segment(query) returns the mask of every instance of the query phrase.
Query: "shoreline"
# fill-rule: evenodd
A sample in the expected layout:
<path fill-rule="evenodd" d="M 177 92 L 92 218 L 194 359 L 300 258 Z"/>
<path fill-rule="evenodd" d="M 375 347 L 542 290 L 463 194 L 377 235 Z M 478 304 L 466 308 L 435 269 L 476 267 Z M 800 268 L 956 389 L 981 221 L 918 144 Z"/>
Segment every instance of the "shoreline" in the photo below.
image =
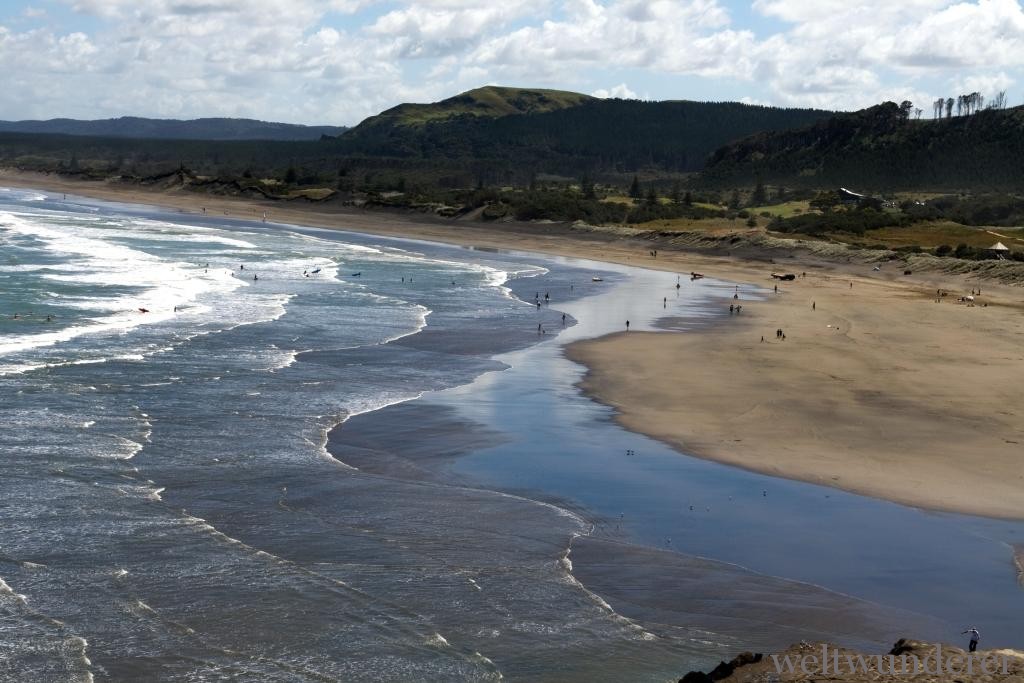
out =
<path fill-rule="evenodd" d="M 798 257 L 783 265 L 661 249 L 655 260 L 640 240 L 609 241 L 611 235 L 580 234 L 563 225 L 502 224 L 484 225 L 311 205 L 298 207 L 269 202 L 215 197 L 0 172 L 0 183 L 122 202 L 154 205 L 199 215 L 199 204 L 226 217 L 253 221 L 267 209 L 270 221 L 483 247 L 570 256 L 676 272 L 703 271 L 719 279 L 771 287 L 770 269 L 808 270 L 807 277 L 780 284 L 780 294 L 762 302 L 746 302 L 742 316 L 684 334 L 637 332 L 616 334 L 567 346 L 566 354 L 589 369 L 581 386 L 589 396 L 614 408 L 623 427 L 661 440 L 683 453 L 774 476 L 820 484 L 916 507 L 1008 519 L 1024 519 L 1024 478 L 1018 453 L 1024 434 L 1015 415 L 1024 393 L 1013 379 L 1020 376 L 1019 334 L 1024 334 L 1019 289 L 984 283 L 986 307 L 956 305 L 951 300 L 975 286 L 956 276 L 933 272 L 909 282 L 892 280 L 895 263 L 874 278 L 866 264 L 826 264 Z M 940 287 L 952 295 L 936 305 L 933 293 Z M 784 328 L 788 340 L 778 342 L 771 333 Z"/>

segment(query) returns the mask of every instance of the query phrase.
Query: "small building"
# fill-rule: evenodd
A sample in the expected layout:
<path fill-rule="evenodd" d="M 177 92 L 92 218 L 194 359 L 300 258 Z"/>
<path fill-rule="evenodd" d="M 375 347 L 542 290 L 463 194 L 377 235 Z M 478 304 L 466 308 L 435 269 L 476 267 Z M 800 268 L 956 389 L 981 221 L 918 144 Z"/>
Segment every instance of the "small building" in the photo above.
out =
<path fill-rule="evenodd" d="M 836 191 L 841 205 L 849 207 L 854 206 L 865 208 L 872 208 L 879 210 L 883 208 L 883 201 L 879 198 L 860 193 L 854 192 L 846 188 L 840 188 Z"/>
<path fill-rule="evenodd" d="M 859 203 L 866 198 L 865 195 L 854 192 L 844 188 L 840 188 L 837 192 L 841 203 L 846 204 L 848 203 L 853 204 Z"/>
<path fill-rule="evenodd" d="M 993 245 L 986 250 L 991 252 L 998 258 L 1004 258 L 1004 256 L 1010 252 L 1010 249 L 1000 242 L 998 242 Z"/>

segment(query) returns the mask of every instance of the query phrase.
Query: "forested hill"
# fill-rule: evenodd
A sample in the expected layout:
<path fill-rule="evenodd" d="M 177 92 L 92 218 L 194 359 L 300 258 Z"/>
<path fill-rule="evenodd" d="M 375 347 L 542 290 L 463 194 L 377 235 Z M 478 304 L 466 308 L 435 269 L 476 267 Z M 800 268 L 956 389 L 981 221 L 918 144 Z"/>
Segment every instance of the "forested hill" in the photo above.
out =
<path fill-rule="evenodd" d="M 996 190 L 1019 189 L 1024 172 L 1024 107 L 981 110 L 969 115 L 930 120 L 910 120 L 896 104 L 889 102 L 871 108 L 834 117 L 797 130 L 764 132 L 728 145 L 715 152 L 702 175 L 702 181 L 711 186 L 732 186 L 762 182 L 793 187 L 847 186 L 874 192 L 901 189 Z"/>
<path fill-rule="evenodd" d="M 474 104 L 478 90 L 432 105 L 404 105 L 367 120 L 333 142 L 339 155 L 445 161 L 457 160 L 480 161 L 512 171 L 530 168 L 543 172 L 573 175 L 589 172 L 642 170 L 691 171 L 702 168 L 709 154 L 723 144 L 764 130 L 782 130 L 804 126 L 832 115 L 828 111 L 803 109 L 783 109 L 734 103 L 679 101 L 650 102 L 594 98 L 555 91 L 525 91 L 501 88 L 504 99 L 518 106 L 512 111 Z M 541 93 L 546 100 L 523 95 Z M 554 100 L 549 93 L 555 92 L 560 99 Z"/>
<path fill-rule="evenodd" d="M 113 119 L 93 120 L 60 119 L 13 121 L 0 121 L 0 131 L 6 132 L 151 139 L 236 140 L 280 140 L 285 141 L 316 140 L 325 135 L 334 136 L 343 133 L 347 128 L 336 126 L 309 126 L 269 122 L 247 119 L 221 118 L 204 118 L 191 120 L 157 119 L 134 117 L 121 117 Z"/>

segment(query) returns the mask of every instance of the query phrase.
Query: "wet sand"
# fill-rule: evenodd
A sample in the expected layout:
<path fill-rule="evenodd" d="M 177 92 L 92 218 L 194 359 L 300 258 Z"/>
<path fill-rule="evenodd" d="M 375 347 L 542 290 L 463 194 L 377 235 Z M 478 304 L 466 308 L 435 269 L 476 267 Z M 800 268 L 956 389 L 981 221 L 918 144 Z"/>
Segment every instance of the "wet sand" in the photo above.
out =
<path fill-rule="evenodd" d="M 614 520 L 604 519 L 569 499 L 555 497 L 537 490 L 510 491 L 596 521 L 589 533 L 572 537 L 565 563 L 571 577 L 613 615 L 633 621 L 659 641 L 676 649 L 681 660 L 693 655 L 686 648 L 695 646 L 701 653 L 700 658 L 712 664 L 736 650 L 774 650 L 802 640 L 825 640 L 868 649 L 910 633 L 920 637 L 936 637 L 948 630 L 940 619 L 855 598 L 809 584 L 757 573 L 739 565 L 638 544 Z M 332 455 L 366 473 L 408 481 L 477 487 L 479 483 L 452 470 L 459 458 L 490 448 L 508 438 L 491 426 L 468 419 L 454 408 L 423 399 L 356 416 L 331 432 L 328 447 Z M 530 534 L 528 527 L 516 521 L 514 534 Z"/>
<path fill-rule="evenodd" d="M 688 453 L 772 475 L 813 482 L 919 507 L 1014 519 L 1024 518 L 1024 383 L 1024 316 L 1002 293 L 978 297 L 994 305 L 969 307 L 922 293 L 918 286 L 809 272 L 807 278 L 781 284 L 765 303 L 745 303 L 742 313 L 717 325 L 681 334 L 621 334 L 573 346 L 568 354 L 591 369 L 583 384 L 585 390 L 616 409 L 624 427 L 656 437 Z M 776 329 L 784 330 L 785 340 L 776 338 Z"/>
<path fill-rule="evenodd" d="M 568 352 L 590 369 L 583 388 L 617 410 L 623 426 L 667 442 L 687 453 L 768 474 L 817 483 L 924 508 L 1012 519 L 1024 519 L 1024 422 L 1018 412 L 1024 396 L 1023 295 L 1018 288 L 983 284 L 984 294 L 973 308 L 953 302 L 979 283 L 948 274 L 902 277 L 899 263 L 886 264 L 878 274 L 862 264 L 837 265 L 789 260 L 785 265 L 664 250 L 653 260 L 645 243 L 570 230 L 567 226 L 520 224 L 479 225 L 422 217 L 366 212 L 329 205 L 296 205 L 206 196 L 1 172 L 0 184 L 35 187 L 123 202 L 156 204 L 198 214 L 200 209 L 250 221 L 267 209 L 270 220 L 492 248 L 504 248 L 580 257 L 685 273 L 696 270 L 749 286 L 771 287 L 770 270 L 808 271 L 807 277 L 779 285 L 779 294 L 759 303 L 743 301 L 743 313 L 709 329 L 687 334 L 629 333 L 581 343 Z M 935 289 L 942 287 L 952 295 L 935 304 Z M 780 327 L 787 333 L 784 343 L 773 336 Z M 650 292 L 658 301 L 670 292 Z"/>

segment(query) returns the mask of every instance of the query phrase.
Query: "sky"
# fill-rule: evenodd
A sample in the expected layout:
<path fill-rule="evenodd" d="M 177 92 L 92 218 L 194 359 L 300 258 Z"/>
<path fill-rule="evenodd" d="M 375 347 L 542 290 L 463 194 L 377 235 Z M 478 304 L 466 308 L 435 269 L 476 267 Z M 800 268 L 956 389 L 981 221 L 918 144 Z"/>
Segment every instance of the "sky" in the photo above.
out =
<path fill-rule="evenodd" d="M 644 99 L 736 100 L 762 104 L 853 110 L 884 101 L 912 100 L 930 118 L 934 99 L 977 91 L 988 99 L 1005 90 L 1010 106 L 1024 103 L 1024 11 L 1019 0 L 753 0 L 424 0 L 420 2 L 365 0 L 0 0 L 0 119 L 105 118 L 127 115 L 167 118 L 244 117 L 292 123 L 350 125 L 400 102 L 431 102 L 486 84 L 565 89 L 605 97 Z"/>

